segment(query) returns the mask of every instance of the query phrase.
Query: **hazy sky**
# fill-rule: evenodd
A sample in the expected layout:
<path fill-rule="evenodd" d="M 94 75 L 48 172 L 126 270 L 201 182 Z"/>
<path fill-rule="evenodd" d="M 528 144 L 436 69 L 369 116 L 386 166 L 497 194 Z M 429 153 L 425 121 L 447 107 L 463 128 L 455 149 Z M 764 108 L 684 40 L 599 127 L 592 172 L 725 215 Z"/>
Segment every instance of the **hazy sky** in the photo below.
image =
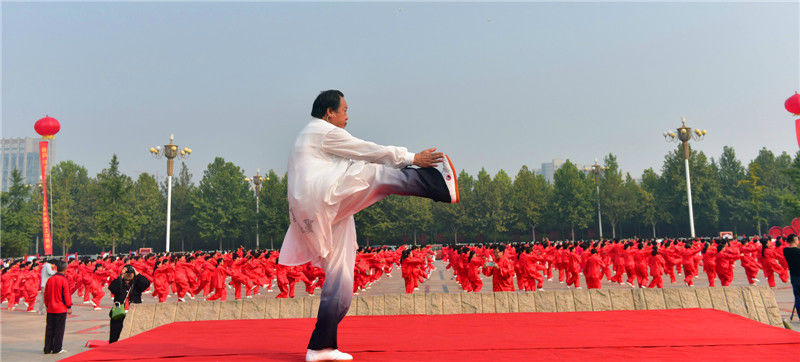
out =
<path fill-rule="evenodd" d="M 482 167 L 493 173 L 503 168 L 513 176 L 524 163 L 534 170 L 555 157 L 586 163 L 611 152 L 617 155 L 622 168 L 638 178 L 645 167 L 660 169 L 665 153 L 672 147 L 661 136 L 664 130 L 680 126 L 680 116 L 685 115 L 689 125 L 707 129 L 710 134 L 696 147 L 717 159 L 724 145 L 733 145 L 746 163 L 764 146 L 778 153 L 797 151 L 792 117 L 783 109 L 783 101 L 800 88 L 799 3 L 312 3 L 2 3 L 2 137 L 36 136 L 32 124 L 46 113 L 60 120 L 63 129 L 57 136 L 59 160 L 70 159 L 86 166 L 92 175 L 106 167 L 113 152 L 119 156 L 123 171 L 135 177 L 140 171 L 165 176 L 165 162 L 151 159 L 146 148 L 165 144 L 173 132 L 179 145 L 192 147 L 194 154 L 187 160 L 196 181 L 215 156 L 221 156 L 253 174 L 257 168 L 285 171 L 289 148 L 299 130 L 308 122 L 312 101 L 321 89 L 342 89 L 351 108 L 348 129 L 355 136 L 378 143 L 405 146 L 414 151 L 435 145 L 451 155 L 457 168 L 475 173 Z"/>

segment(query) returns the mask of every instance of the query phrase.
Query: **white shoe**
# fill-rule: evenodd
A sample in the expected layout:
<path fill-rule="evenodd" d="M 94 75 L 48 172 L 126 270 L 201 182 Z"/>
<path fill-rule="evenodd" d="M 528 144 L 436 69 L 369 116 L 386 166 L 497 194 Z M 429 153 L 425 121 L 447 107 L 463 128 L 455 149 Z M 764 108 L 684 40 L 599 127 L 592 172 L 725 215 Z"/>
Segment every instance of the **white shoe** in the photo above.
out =
<path fill-rule="evenodd" d="M 270 292 L 273 292 L 273 289 L 269 289 L 266 291 Z"/>
<path fill-rule="evenodd" d="M 152 294 L 152 290 L 148 290 L 142 293 L 143 294 Z"/>
<path fill-rule="evenodd" d="M 93 310 L 98 311 L 103 309 L 99 307 L 94 307 Z"/>
<path fill-rule="evenodd" d="M 245 297 L 248 299 L 252 299 L 252 295 L 248 296 Z"/>
<path fill-rule="evenodd" d="M 450 195 L 451 203 L 458 203 L 460 200 L 456 171 L 451 160 L 448 155 L 444 154 L 444 159 L 439 169 L 437 166 L 437 169 L 441 172 Z"/>
<path fill-rule="evenodd" d="M 56 353 L 59 354 L 66 353 L 67 351 L 63 349 L 58 352 Z"/>
<path fill-rule="evenodd" d="M 90 300 L 88 301 L 84 301 L 81 303 L 85 304 L 89 304 L 94 303 Z"/>
<path fill-rule="evenodd" d="M 352 361 L 353 357 L 349 354 L 341 352 L 337 349 L 332 349 L 314 350 L 308 349 L 306 356 L 306 362 L 319 361 Z"/>
<path fill-rule="evenodd" d="M 185 302 L 185 299 L 183 298 L 178 298 L 178 302 Z"/>

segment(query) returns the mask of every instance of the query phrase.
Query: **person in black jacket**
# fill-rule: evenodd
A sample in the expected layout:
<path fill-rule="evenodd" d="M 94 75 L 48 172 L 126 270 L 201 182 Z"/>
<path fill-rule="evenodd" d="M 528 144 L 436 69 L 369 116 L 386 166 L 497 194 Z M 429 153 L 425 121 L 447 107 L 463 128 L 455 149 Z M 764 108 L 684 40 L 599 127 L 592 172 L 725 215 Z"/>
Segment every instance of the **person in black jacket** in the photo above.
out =
<path fill-rule="evenodd" d="M 794 297 L 794 307 L 789 319 L 792 320 L 794 311 L 796 311 L 800 317 L 800 245 L 797 234 L 791 234 L 786 239 L 789 246 L 783 249 L 784 256 L 788 265 Z"/>
<path fill-rule="evenodd" d="M 145 277 L 138 273 L 132 265 L 125 265 L 120 276 L 109 283 L 108 290 L 113 294 L 115 303 L 125 304 L 126 298 L 129 300 L 129 303 L 142 303 L 141 297 L 142 293 L 150 286 L 150 281 Z M 118 340 L 122 330 L 124 321 L 124 316 L 118 320 L 110 320 L 110 332 L 109 343 L 114 343 Z"/>

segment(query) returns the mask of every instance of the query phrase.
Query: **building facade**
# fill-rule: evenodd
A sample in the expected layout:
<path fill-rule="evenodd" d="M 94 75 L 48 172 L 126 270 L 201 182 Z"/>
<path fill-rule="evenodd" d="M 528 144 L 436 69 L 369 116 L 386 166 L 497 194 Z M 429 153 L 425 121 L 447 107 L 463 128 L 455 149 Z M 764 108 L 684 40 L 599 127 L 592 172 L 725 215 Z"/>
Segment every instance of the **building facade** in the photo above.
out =
<path fill-rule="evenodd" d="M 552 184 L 554 183 L 554 175 L 557 170 L 566 162 L 561 159 L 554 159 L 550 162 L 544 163 L 541 164 L 541 168 L 534 173 L 537 175 L 543 175 L 548 182 Z M 577 169 L 582 172 L 587 173 L 584 169 L 584 165 L 573 162 Z"/>
<path fill-rule="evenodd" d="M 8 191 L 11 173 L 13 169 L 19 169 L 24 183 L 28 185 L 34 185 L 39 183 L 41 178 L 41 168 L 39 160 L 39 142 L 42 138 L 27 137 L 29 138 L 6 138 L 0 139 L 1 148 L 0 155 L 2 162 L 0 162 L 0 190 L 4 192 Z M 48 167 L 48 175 L 52 166 L 56 161 L 55 153 L 56 149 L 54 140 L 49 140 L 47 169 Z"/>

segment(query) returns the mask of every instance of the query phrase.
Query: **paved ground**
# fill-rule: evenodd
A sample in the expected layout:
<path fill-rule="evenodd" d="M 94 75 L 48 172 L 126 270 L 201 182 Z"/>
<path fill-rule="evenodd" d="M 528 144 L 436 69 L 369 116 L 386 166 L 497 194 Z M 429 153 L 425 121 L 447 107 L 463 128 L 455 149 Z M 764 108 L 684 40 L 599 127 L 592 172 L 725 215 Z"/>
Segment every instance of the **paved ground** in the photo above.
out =
<path fill-rule="evenodd" d="M 68 352 L 58 355 L 45 355 L 41 353 L 43 344 L 45 317 L 37 314 L 20 311 L 5 311 L 6 304 L 0 305 L 4 308 L 0 315 L 0 360 L 5 361 L 54 361 L 88 350 L 82 346 L 89 340 L 94 339 L 100 340 L 107 339 L 109 332 L 108 314 L 112 300 L 107 295 L 101 304 L 103 310 L 95 311 L 89 306 L 81 303 L 82 299 L 75 296 L 73 314 L 67 321 L 64 343 L 64 348 Z M 444 263 L 438 260 L 435 264 L 437 268 L 432 273 L 431 278 L 421 285 L 416 293 L 428 293 L 435 292 L 456 293 L 463 292 L 453 278 L 452 272 L 444 268 Z M 385 276 L 369 289 L 360 293 L 364 295 L 377 295 L 391 293 L 403 293 L 404 285 L 399 268 L 395 268 L 392 278 Z M 793 299 L 791 284 L 779 282 L 775 289 L 776 298 L 784 318 L 787 320 L 792 307 Z M 733 285 L 747 285 L 746 279 L 742 268 L 737 267 Z M 544 290 L 568 289 L 565 285 L 558 282 L 556 277 L 556 281 L 545 281 Z M 487 292 L 492 290 L 491 278 L 482 276 L 484 283 L 483 291 Z M 709 286 L 704 273 L 694 281 L 697 286 Z M 622 286 L 604 281 L 603 288 L 631 288 L 628 286 Z M 255 298 L 274 298 L 278 291 L 274 291 L 255 296 Z M 683 283 L 670 284 L 667 276 L 664 287 L 686 287 Z M 298 283 L 297 288 L 297 296 L 307 295 L 303 290 L 303 283 Z M 800 331 L 800 320 L 796 316 L 792 324 L 794 329 Z M 147 294 L 143 298 L 145 303 L 155 303 L 154 299 Z M 175 298 L 171 297 L 166 302 L 175 303 Z M 229 289 L 229 298 L 233 298 L 233 291 Z"/>

